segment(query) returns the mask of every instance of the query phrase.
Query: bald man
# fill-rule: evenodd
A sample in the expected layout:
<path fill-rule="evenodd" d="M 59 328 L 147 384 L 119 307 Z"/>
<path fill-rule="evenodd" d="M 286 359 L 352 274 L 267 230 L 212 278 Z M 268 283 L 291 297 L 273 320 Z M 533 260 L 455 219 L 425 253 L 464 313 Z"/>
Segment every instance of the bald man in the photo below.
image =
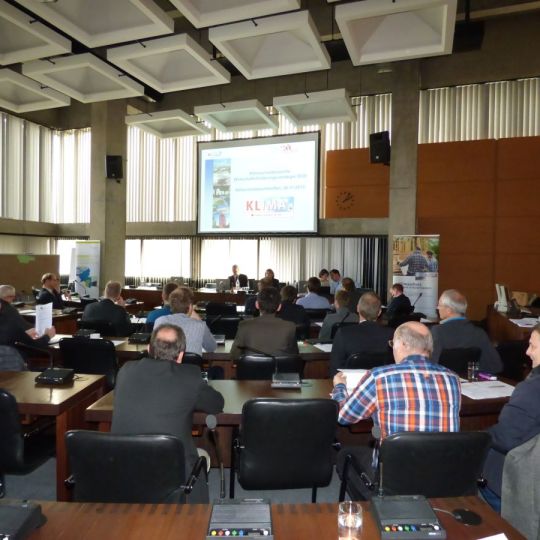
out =
<path fill-rule="evenodd" d="M 377 367 L 367 372 L 350 395 L 346 387 L 346 378 L 340 371 L 335 375 L 332 398 L 338 402 L 340 407 L 338 422 L 343 425 L 356 423 L 365 418 L 372 418 L 375 427 L 379 427 L 381 440 L 392 434 L 405 431 L 421 431 L 436 432 L 459 431 L 459 413 L 461 401 L 461 393 L 459 377 L 454 373 L 440 365 L 431 363 L 429 358 L 433 348 L 432 337 L 427 327 L 417 322 L 408 322 L 398 327 L 391 342 L 395 364 Z M 344 448 L 338 453 L 337 464 L 338 470 L 343 470 L 345 455 L 353 454 L 358 464 L 374 478 L 373 466 L 377 461 L 377 452 L 367 445 L 350 448 Z M 360 498 L 371 498 L 371 492 L 359 481 L 353 481 L 359 492 L 354 494 Z"/>

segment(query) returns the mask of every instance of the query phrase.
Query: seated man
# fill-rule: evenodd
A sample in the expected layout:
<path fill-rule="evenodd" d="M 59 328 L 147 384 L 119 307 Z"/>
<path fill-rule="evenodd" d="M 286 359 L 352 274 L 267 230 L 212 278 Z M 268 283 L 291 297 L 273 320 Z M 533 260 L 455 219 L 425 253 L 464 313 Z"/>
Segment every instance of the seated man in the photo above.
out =
<path fill-rule="evenodd" d="M 334 376 L 337 370 L 346 366 L 346 362 L 349 356 L 354 353 L 365 352 L 381 352 L 389 351 L 388 341 L 393 337 L 394 329 L 379 324 L 376 322 L 381 312 L 381 302 L 378 296 L 373 292 L 363 293 L 358 304 L 359 320 L 359 324 L 356 326 L 345 327 L 340 329 L 335 336 L 332 348 L 330 362 L 330 376 Z"/>
<path fill-rule="evenodd" d="M 270 268 L 268 268 L 265 272 L 265 278 L 267 278 L 271 280 L 271 286 L 279 290 L 279 280 L 275 278 L 275 276 L 274 271 Z"/>
<path fill-rule="evenodd" d="M 301 326 L 304 328 L 306 336 L 309 330 L 310 320 L 304 308 L 300 305 L 294 303 L 297 297 L 297 289 L 294 287 L 289 285 L 282 288 L 280 292 L 281 300 L 280 306 L 275 316 L 284 320 L 293 322 L 297 326 Z"/>
<path fill-rule="evenodd" d="M 244 314 L 247 315 L 259 316 L 259 311 L 256 306 L 257 295 L 248 295 L 245 304 Z M 271 278 L 265 277 L 258 281 L 257 287 L 259 292 L 265 288 L 273 287 Z"/>
<path fill-rule="evenodd" d="M 175 436 L 183 442 L 186 461 L 186 479 L 197 458 L 197 450 L 191 434 L 194 410 L 215 414 L 223 410 L 224 401 L 222 395 L 202 380 L 200 369 L 196 366 L 181 363 L 187 343 L 182 329 L 170 324 L 165 324 L 153 331 L 148 349 L 149 357 L 135 362 L 127 362 L 119 371 L 115 389 L 115 400 L 111 432 L 117 434 L 166 434 Z M 189 499 L 191 503 L 208 502 L 208 489 L 200 476 Z"/>
<path fill-rule="evenodd" d="M 298 299 L 296 303 L 306 309 L 330 309 L 331 306 L 328 300 L 324 297 L 319 295 L 321 284 L 319 278 L 315 277 L 310 277 L 308 281 L 307 286 L 308 293 L 304 296 Z"/>
<path fill-rule="evenodd" d="M 357 289 L 356 284 L 352 278 L 346 277 L 341 280 L 341 288 L 349 293 L 349 299 L 346 306 L 351 313 L 356 313 L 357 307 L 361 294 L 359 290 Z"/>
<path fill-rule="evenodd" d="M 60 281 L 57 275 L 53 273 L 46 273 L 41 277 L 42 288 L 36 300 L 36 304 L 44 304 L 53 303 L 53 309 L 63 309 L 64 305 L 59 286 Z"/>
<path fill-rule="evenodd" d="M 342 373 L 335 374 L 332 398 L 338 402 L 340 407 L 338 421 L 342 426 L 356 423 L 363 419 L 372 418 L 374 425 L 379 428 L 381 440 L 392 434 L 407 431 L 459 431 L 459 414 L 461 402 L 461 391 L 459 377 L 451 371 L 429 361 L 433 346 L 432 337 L 427 327 L 417 322 L 407 322 L 396 329 L 393 341 L 393 350 L 395 365 L 387 365 L 374 368 L 366 373 L 352 393 L 347 393 L 346 378 Z M 362 468 L 372 475 L 373 452 L 369 446 L 355 448 L 353 451 Z M 340 451 L 341 459 L 349 450 Z"/>
<path fill-rule="evenodd" d="M 148 313 L 146 320 L 146 324 L 153 324 L 160 317 L 166 315 L 170 315 L 171 311 L 169 301 L 169 297 L 172 292 L 178 288 L 178 284 L 173 282 L 168 282 L 163 288 L 162 294 L 163 306 L 160 308 L 156 308 Z"/>
<path fill-rule="evenodd" d="M 341 289 L 342 286 L 341 281 L 341 275 L 338 269 L 332 269 L 329 274 L 330 280 L 330 294 L 335 295 L 336 292 Z"/>
<path fill-rule="evenodd" d="M 484 466 L 484 476 L 487 480 L 487 489 L 500 499 L 501 492 L 502 472 L 505 457 L 508 452 L 540 434 L 540 324 L 535 326 L 530 336 L 527 354 L 532 359 L 532 370 L 527 378 L 516 386 L 509 401 L 501 410 L 497 424 L 488 429 L 492 436 L 492 448 L 489 453 Z M 495 501 L 495 507 L 498 502 L 491 499 L 490 503 Z"/>
<path fill-rule="evenodd" d="M 249 286 L 248 278 L 245 274 L 241 274 L 239 270 L 239 266 L 235 264 L 232 267 L 232 274 L 229 278 L 230 289 L 241 288 Z"/>
<path fill-rule="evenodd" d="M 387 307 L 384 317 L 387 321 L 397 317 L 407 317 L 413 310 L 410 300 L 404 293 L 404 289 L 402 283 L 396 283 L 392 285 L 390 294 L 392 298 Z"/>
<path fill-rule="evenodd" d="M 216 350 L 217 344 L 208 327 L 205 322 L 200 319 L 195 312 L 193 307 L 194 297 L 193 292 L 188 287 L 178 287 L 169 296 L 169 302 L 172 314 L 159 317 L 154 324 L 154 330 L 164 324 L 172 324 L 181 327 L 186 337 L 186 351 L 195 354 L 202 355 L 203 349 L 208 352 L 212 352 Z"/>
<path fill-rule="evenodd" d="M 33 325 L 24 319 L 17 309 L 10 304 L 15 301 L 16 295 L 16 291 L 14 287 L 10 285 L 0 285 L 0 303 L 2 304 L 3 312 L 5 316 L 9 315 L 12 319 L 21 328 L 26 332 L 33 330 L 28 334 L 33 338 L 35 333 L 33 329 Z"/>
<path fill-rule="evenodd" d="M 349 292 L 343 289 L 337 292 L 334 299 L 334 304 L 336 311 L 335 313 L 329 313 L 324 320 L 319 335 L 319 340 L 328 340 L 332 339 L 332 329 L 335 324 L 349 322 L 351 323 L 359 321 L 358 316 L 350 311 L 348 307 L 350 298 Z"/>
<path fill-rule="evenodd" d="M 280 304 L 280 295 L 276 288 L 270 287 L 261 290 L 257 297 L 257 307 L 260 312 L 259 317 L 242 321 L 239 325 L 237 334 L 234 340 L 230 353 L 231 359 L 236 359 L 249 352 L 277 355 L 298 354 L 298 347 L 296 339 L 296 327 L 294 323 L 276 317 L 276 312 Z"/>
<path fill-rule="evenodd" d="M 434 346 L 432 361 L 438 363 L 442 350 L 447 349 L 477 347 L 481 350 L 480 363 L 480 371 L 491 373 L 499 373 L 503 367 L 499 354 L 490 341 L 488 336 L 482 329 L 477 327 L 466 319 L 467 301 L 464 295 L 452 288 L 442 293 L 439 300 L 438 307 L 441 324 L 433 326 L 431 331 L 433 336 Z"/>
<path fill-rule="evenodd" d="M 129 336 L 134 332 L 130 321 L 130 317 L 124 307 L 125 303 L 121 295 L 122 285 L 118 282 L 114 281 L 110 281 L 105 285 L 104 296 L 99 302 L 94 302 L 86 305 L 82 317 L 83 321 L 94 322 L 107 322 L 111 324 L 115 336 Z"/>

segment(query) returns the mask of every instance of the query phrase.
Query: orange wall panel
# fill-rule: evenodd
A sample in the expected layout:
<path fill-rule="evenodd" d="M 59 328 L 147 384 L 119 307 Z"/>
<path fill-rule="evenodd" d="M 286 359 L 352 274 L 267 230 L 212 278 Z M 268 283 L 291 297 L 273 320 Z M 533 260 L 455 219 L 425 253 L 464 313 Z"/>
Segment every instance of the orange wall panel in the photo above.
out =
<path fill-rule="evenodd" d="M 496 207 L 496 212 L 498 216 L 513 217 L 519 220 L 524 216 L 539 216 L 540 170 L 537 171 L 538 176 L 534 179 L 524 179 L 508 181 L 501 181 L 497 182 Z"/>
<path fill-rule="evenodd" d="M 346 188 L 338 187 L 327 188 L 326 193 L 326 218 L 349 218 L 362 217 L 369 218 L 388 217 L 389 207 L 388 186 L 366 186 Z"/>
<path fill-rule="evenodd" d="M 497 160 L 497 176 L 499 180 L 504 180 L 516 178 L 521 179 L 535 179 L 539 178 L 540 168 L 540 137 L 524 137 L 520 138 L 502 139 L 498 141 Z"/>
<path fill-rule="evenodd" d="M 361 185 L 389 185 L 389 167 L 381 164 L 371 164 L 369 157 L 369 149 L 363 148 L 355 149 L 332 151 L 327 152 L 326 157 L 326 187 L 353 187 Z"/>
<path fill-rule="evenodd" d="M 418 183 L 445 183 L 477 181 L 493 181 L 495 169 L 496 141 L 492 140 L 483 140 L 481 141 L 457 142 L 434 144 L 421 144 L 418 148 Z"/>

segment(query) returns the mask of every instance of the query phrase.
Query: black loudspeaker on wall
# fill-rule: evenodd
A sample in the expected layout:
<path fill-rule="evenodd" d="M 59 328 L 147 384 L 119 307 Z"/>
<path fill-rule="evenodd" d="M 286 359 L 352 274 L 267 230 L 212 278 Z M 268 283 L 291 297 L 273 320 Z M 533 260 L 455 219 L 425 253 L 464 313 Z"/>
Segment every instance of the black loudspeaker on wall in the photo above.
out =
<path fill-rule="evenodd" d="M 391 154 L 389 133 L 390 132 L 386 131 L 375 133 L 370 134 L 370 163 L 382 163 L 386 165 L 390 164 L 390 152 Z"/>
<path fill-rule="evenodd" d="M 122 156 L 118 155 L 106 155 L 106 172 L 107 178 L 112 179 L 119 179 L 123 178 L 123 169 Z"/>

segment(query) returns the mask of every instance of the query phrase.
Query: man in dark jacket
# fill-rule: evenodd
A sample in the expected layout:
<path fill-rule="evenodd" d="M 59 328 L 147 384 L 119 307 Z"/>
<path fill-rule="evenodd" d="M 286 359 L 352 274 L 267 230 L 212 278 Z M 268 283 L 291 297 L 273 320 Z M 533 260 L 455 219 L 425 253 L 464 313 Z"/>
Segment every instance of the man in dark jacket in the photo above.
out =
<path fill-rule="evenodd" d="M 186 461 L 186 478 L 197 460 L 198 454 L 191 434 L 194 410 L 215 414 L 223 410 L 224 400 L 222 395 L 211 387 L 202 379 L 200 369 L 196 366 L 182 363 L 186 345 L 185 336 L 181 328 L 171 324 L 164 324 L 153 331 L 148 350 L 150 357 L 134 362 L 127 362 L 119 371 L 115 389 L 115 402 L 111 432 L 118 434 L 167 434 L 179 438 L 183 444 Z M 191 503 L 208 502 L 208 488 L 200 476 L 189 499 Z"/>
<path fill-rule="evenodd" d="M 44 304 L 53 303 L 53 309 L 63 309 L 64 305 L 59 287 L 60 281 L 57 275 L 53 273 L 47 273 L 43 275 L 41 280 L 42 284 L 42 288 L 36 300 L 36 304 Z"/>

